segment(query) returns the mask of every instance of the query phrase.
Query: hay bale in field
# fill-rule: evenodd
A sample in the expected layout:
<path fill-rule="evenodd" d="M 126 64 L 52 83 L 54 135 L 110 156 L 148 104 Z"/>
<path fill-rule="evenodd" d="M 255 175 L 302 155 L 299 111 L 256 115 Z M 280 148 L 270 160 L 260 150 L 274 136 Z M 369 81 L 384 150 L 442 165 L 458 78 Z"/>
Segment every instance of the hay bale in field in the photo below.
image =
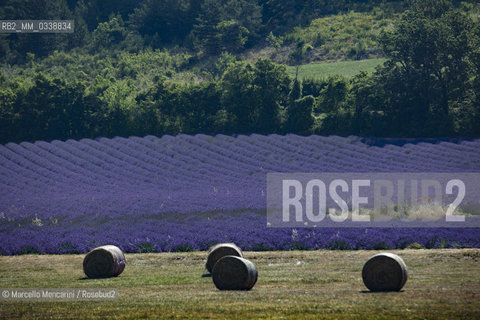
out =
<path fill-rule="evenodd" d="M 221 243 L 211 247 L 208 254 L 206 265 L 206 269 L 211 273 L 216 262 L 221 258 L 229 255 L 233 256 L 244 257 L 241 249 L 233 243 Z"/>
<path fill-rule="evenodd" d="M 85 257 L 83 261 L 83 265 L 84 273 L 90 278 L 96 278 L 115 277 L 121 274 L 125 268 L 126 260 L 124 255 L 122 251 L 118 247 L 111 245 L 106 245 L 104 246 L 98 247 L 90 251 Z"/>
<path fill-rule="evenodd" d="M 362 276 L 365 286 L 372 291 L 400 291 L 405 284 L 408 278 L 407 267 L 402 258 L 397 255 L 390 253 L 381 253 L 371 257 L 365 264 L 362 270 Z"/>
<path fill-rule="evenodd" d="M 218 260 L 212 271 L 212 278 L 215 285 L 219 290 L 250 290 L 256 283 L 258 276 L 258 272 L 255 264 L 248 260 L 237 256 L 225 256 Z"/>

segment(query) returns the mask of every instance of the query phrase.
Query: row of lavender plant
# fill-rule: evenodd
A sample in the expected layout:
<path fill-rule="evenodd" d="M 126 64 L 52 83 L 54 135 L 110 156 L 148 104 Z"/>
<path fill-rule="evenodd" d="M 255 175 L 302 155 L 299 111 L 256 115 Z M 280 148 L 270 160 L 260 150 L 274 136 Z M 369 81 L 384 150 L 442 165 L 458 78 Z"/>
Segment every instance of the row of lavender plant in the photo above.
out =
<path fill-rule="evenodd" d="M 446 248 L 480 247 L 480 237 L 476 229 L 394 229 L 333 229 L 291 229 L 265 228 L 265 217 L 255 213 L 243 212 L 237 216 L 218 214 L 209 216 L 199 215 L 189 215 L 180 219 L 174 216 L 165 216 L 160 218 L 142 217 L 132 221 L 129 216 L 117 217 L 114 221 L 82 220 L 73 223 L 66 221 L 43 221 L 37 218 L 32 225 L 14 229 L 3 223 L 0 227 L 1 241 L 0 252 L 5 255 L 27 253 L 47 253 L 52 254 L 75 253 L 83 253 L 97 246 L 107 243 L 116 245 L 126 252 L 153 252 L 207 250 L 211 245 L 220 242 L 235 242 L 245 250 L 340 249 L 402 249 L 407 247 Z"/>
<path fill-rule="evenodd" d="M 211 243 L 226 240 L 244 243 L 245 249 L 336 248 L 371 248 L 375 246 L 402 247 L 405 242 L 398 234 L 411 234 L 410 239 L 429 247 L 438 237 L 430 230 L 395 231 L 391 241 L 383 239 L 384 235 L 393 233 L 379 230 L 368 231 L 368 237 L 359 231 L 349 230 L 312 231 L 298 230 L 299 238 L 293 241 L 291 229 L 267 229 L 264 215 L 266 198 L 266 173 L 272 172 L 477 172 L 480 168 L 480 140 L 438 141 L 407 143 L 401 145 L 368 143 L 358 137 L 285 136 L 273 135 L 229 136 L 181 135 L 177 137 L 170 136 L 137 138 L 91 139 L 13 144 L 0 146 L 0 249 L 4 255 L 31 251 L 59 253 L 69 250 L 83 252 L 92 246 L 106 242 L 114 242 L 128 251 L 137 252 L 141 246 L 156 251 L 169 251 L 183 248 L 204 249 Z M 443 246 L 478 246 L 478 237 L 472 228 L 462 233 L 461 230 L 442 231 Z M 218 219 L 225 213 L 231 217 L 222 222 Z M 168 235 L 171 242 L 162 241 L 163 233 Z M 343 238 L 339 240 L 331 237 L 329 232 Z M 260 214 L 249 214 L 252 210 Z M 234 230 L 245 230 L 241 234 Z"/>

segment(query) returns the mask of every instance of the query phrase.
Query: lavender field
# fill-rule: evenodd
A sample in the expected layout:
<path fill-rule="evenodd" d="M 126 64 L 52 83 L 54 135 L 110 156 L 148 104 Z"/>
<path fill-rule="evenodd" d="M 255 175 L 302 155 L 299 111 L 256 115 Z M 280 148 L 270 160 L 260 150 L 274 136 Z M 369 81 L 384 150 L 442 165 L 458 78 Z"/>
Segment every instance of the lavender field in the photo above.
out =
<path fill-rule="evenodd" d="M 223 241 L 233 241 L 246 250 L 278 250 L 327 248 L 334 249 L 375 249 L 404 248 L 415 242 L 426 248 L 451 247 L 480 247 L 480 229 L 310 229 L 267 228 L 265 212 L 266 200 L 266 174 L 270 172 L 480 172 L 480 140 L 402 140 L 366 139 L 358 137 L 314 136 L 307 137 L 270 135 L 230 136 L 182 135 L 177 136 L 89 139 L 0 145 L 0 254 L 5 255 L 28 253 L 82 253 L 105 243 L 115 244 L 127 252 L 152 252 L 206 250 L 212 244 Z"/>

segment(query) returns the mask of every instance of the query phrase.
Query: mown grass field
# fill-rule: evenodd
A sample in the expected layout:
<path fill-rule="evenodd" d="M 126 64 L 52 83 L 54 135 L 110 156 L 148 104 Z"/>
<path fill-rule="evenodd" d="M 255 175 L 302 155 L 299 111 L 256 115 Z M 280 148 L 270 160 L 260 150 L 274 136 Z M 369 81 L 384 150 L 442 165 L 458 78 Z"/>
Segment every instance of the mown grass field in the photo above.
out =
<path fill-rule="evenodd" d="M 366 71 L 370 73 L 374 71 L 376 67 L 386 61 L 386 59 L 367 59 L 369 60 L 348 61 L 344 61 L 329 63 L 315 63 L 302 65 L 299 69 L 299 78 L 302 79 L 308 78 L 312 79 L 322 79 L 332 75 L 336 75 L 343 76 L 347 78 L 350 78 L 356 75 L 362 71 Z M 287 66 L 287 73 L 294 79 L 296 71 L 296 66 Z"/>
<path fill-rule="evenodd" d="M 239 319 L 256 318 L 281 319 L 480 319 L 480 249 L 447 249 L 442 250 L 413 250 L 391 251 L 400 255 L 409 267 L 409 279 L 401 292 L 373 293 L 366 290 L 361 279 L 361 270 L 364 263 L 376 251 L 294 251 L 272 252 L 245 252 L 246 257 L 256 263 L 259 271 L 259 279 L 253 290 L 246 292 L 224 292 L 216 289 L 210 277 L 203 276 L 206 252 L 183 253 L 127 254 L 127 266 L 123 274 L 116 278 L 91 280 L 85 279 L 82 270 L 83 255 L 33 255 L 0 257 L 0 288 L 118 288 L 119 299 L 112 301 L 39 301 L 35 302 L 15 301 L 0 301 L 0 319 L 141 319 L 150 318 L 173 319 L 178 318 Z"/>

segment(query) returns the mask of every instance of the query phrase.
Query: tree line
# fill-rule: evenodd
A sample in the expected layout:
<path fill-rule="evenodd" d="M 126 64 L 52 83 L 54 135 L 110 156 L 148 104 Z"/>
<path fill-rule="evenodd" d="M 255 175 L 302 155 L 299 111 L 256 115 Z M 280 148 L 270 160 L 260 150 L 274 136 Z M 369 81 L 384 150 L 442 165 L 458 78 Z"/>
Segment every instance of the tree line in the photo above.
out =
<path fill-rule="evenodd" d="M 152 49 L 177 46 L 194 51 L 201 57 L 218 54 L 224 51 L 235 53 L 262 43 L 269 33 L 280 35 L 298 26 L 306 26 L 314 17 L 352 10 L 370 10 L 374 7 L 392 3 L 397 7 L 403 7 L 403 1 L 369 0 L 216 0 L 121 0 L 6 0 L 0 7 L 0 19 L 71 19 L 75 21 L 75 31 L 74 35 L 56 34 L 0 34 L 0 59 L 12 63 L 25 63 L 27 52 L 39 57 L 43 57 L 57 50 L 67 51 L 76 48 L 98 49 L 98 45 L 112 49 L 122 42 L 132 50 L 148 47 Z"/>
<path fill-rule="evenodd" d="M 221 55 L 211 72 L 199 81 L 174 81 L 175 74 L 191 62 L 188 55 L 172 56 L 165 52 L 148 50 L 137 54 L 121 53 L 115 58 L 102 52 L 94 55 L 53 54 L 39 64 L 31 59 L 19 73 L 4 71 L 0 73 L 0 143 L 107 136 L 155 135 L 187 133 L 226 134 L 272 133 L 321 134 L 403 137 L 480 136 L 480 20 L 468 10 L 455 7 L 447 0 L 414 0 L 392 30 L 384 32 L 378 40 L 388 60 L 372 74 L 362 73 L 350 79 L 334 76 L 321 79 L 290 79 L 284 65 L 278 65 L 267 59 L 260 59 L 254 63 L 242 61 L 227 53 Z"/>

